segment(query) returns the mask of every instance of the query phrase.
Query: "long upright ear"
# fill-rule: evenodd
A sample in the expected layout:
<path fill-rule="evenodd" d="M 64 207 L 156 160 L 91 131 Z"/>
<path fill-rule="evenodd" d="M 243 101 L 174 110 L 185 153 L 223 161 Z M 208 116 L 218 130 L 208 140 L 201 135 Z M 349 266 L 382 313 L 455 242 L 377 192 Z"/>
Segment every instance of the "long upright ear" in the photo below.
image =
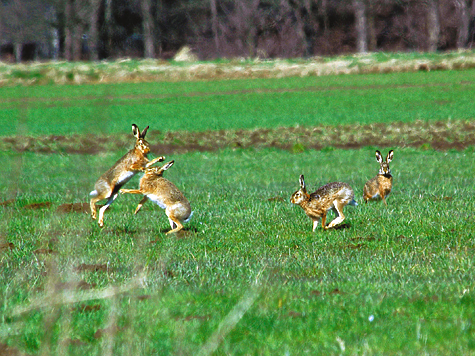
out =
<path fill-rule="evenodd" d="M 141 132 L 140 137 L 141 138 L 143 138 L 141 139 L 145 138 L 145 136 L 147 132 L 147 131 L 149 128 L 149 126 L 148 126 Z"/>
<path fill-rule="evenodd" d="M 300 187 L 303 189 L 305 189 L 304 175 L 300 175 L 299 179 Z"/>
<path fill-rule="evenodd" d="M 388 154 L 386 159 L 387 163 L 391 162 L 393 158 L 393 154 L 394 154 L 393 150 L 390 150 Z"/>
<path fill-rule="evenodd" d="M 132 123 L 132 128 L 133 134 L 138 140 L 140 137 L 140 131 L 137 125 L 133 124 Z"/>
<path fill-rule="evenodd" d="M 174 160 L 171 161 L 167 163 L 163 166 L 161 168 L 162 171 L 168 170 L 174 163 Z"/>
<path fill-rule="evenodd" d="M 379 150 L 376 150 L 375 154 L 377 162 L 378 161 L 381 165 L 383 161 L 383 159 L 381 153 Z"/>

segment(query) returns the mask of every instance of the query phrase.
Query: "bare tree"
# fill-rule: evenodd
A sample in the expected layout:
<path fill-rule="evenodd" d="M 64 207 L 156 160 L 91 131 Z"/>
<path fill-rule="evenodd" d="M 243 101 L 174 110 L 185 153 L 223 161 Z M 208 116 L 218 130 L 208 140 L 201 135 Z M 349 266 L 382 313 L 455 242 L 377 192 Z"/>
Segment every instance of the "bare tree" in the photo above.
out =
<path fill-rule="evenodd" d="M 211 19 L 213 36 L 215 45 L 215 50 L 217 55 L 220 56 L 219 36 L 218 29 L 218 17 L 217 4 L 217 0 L 210 0 Z"/>
<path fill-rule="evenodd" d="M 25 43 L 33 44 L 41 42 L 43 40 L 48 27 L 46 16 L 46 4 L 39 0 L 12 0 L 7 2 L 0 2 L 1 11 L 0 14 L 3 30 L 1 34 L 1 38 L 4 42 L 12 44 L 14 48 L 14 55 L 17 62 L 21 62 L 23 55 L 23 48 Z"/>
<path fill-rule="evenodd" d="M 459 22 L 459 26 L 457 30 L 457 42 L 456 44 L 457 48 L 465 48 L 467 45 L 469 39 L 470 23 L 471 14 L 472 0 L 452 0 L 457 10 Z"/>
<path fill-rule="evenodd" d="M 259 19 L 260 21 L 259 10 L 260 0 L 243 0 L 234 2 L 231 11 L 228 11 L 226 18 L 227 21 L 224 29 L 228 38 L 234 40 L 241 55 L 255 56 L 257 51 L 258 39 L 257 35 L 258 33 Z"/>
<path fill-rule="evenodd" d="M 72 29 L 73 17 L 73 5 L 71 0 L 65 0 L 64 14 L 65 18 L 64 41 L 64 58 L 69 61 L 73 60 L 72 51 L 73 33 Z"/>
<path fill-rule="evenodd" d="M 375 51 L 377 48 L 377 37 L 375 25 L 375 15 L 377 12 L 377 8 L 374 0 L 367 0 L 367 11 L 366 15 L 367 21 L 367 42 L 368 50 L 371 51 Z"/>
<path fill-rule="evenodd" d="M 152 15 L 152 5 L 151 0 L 141 0 L 142 22 L 144 41 L 144 58 L 155 58 L 155 49 L 154 26 L 154 19 Z"/>
<path fill-rule="evenodd" d="M 428 47 L 428 51 L 433 52 L 437 50 L 438 46 L 440 31 L 439 5 L 439 0 L 427 0 L 426 7 L 427 5 L 427 21 Z"/>
<path fill-rule="evenodd" d="M 112 25 L 112 0 L 105 0 L 104 21 L 104 26 L 106 33 L 106 49 L 107 55 L 111 55 L 112 51 L 112 29 L 111 31 Z"/>
<path fill-rule="evenodd" d="M 90 0 L 90 4 L 91 10 L 89 16 L 89 41 L 90 59 L 96 62 L 99 58 L 98 48 L 99 38 L 99 13 L 101 2 L 101 0 Z"/>
<path fill-rule="evenodd" d="M 362 53 L 366 53 L 368 48 L 367 33 L 367 22 L 366 5 L 364 0 L 353 0 L 353 4 L 355 17 L 355 25 L 357 37 L 357 52 Z"/>

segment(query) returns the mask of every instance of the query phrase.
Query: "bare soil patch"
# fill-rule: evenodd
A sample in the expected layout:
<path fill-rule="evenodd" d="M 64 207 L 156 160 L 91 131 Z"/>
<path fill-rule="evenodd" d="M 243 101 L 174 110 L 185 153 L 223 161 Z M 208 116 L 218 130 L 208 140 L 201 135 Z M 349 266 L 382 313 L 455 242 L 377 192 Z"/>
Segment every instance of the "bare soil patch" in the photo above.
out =
<path fill-rule="evenodd" d="M 156 130 L 149 133 L 152 152 L 156 155 L 180 154 L 195 151 L 214 151 L 222 149 L 261 148 L 268 147 L 288 150 L 297 153 L 310 149 L 322 150 L 329 147 L 347 149 L 356 149 L 367 146 L 388 147 L 410 147 L 441 150 L 455 149 L 462 150 L 475 144 L 475 119 L 460 120 L 400 122 L 386 123 L 341 125 L 335 126 L 325 125 L 310 127 L 299 126 L 268 129 L 229 130 L 194 132 L 181 131 L 164 133 Z M 6 151 L 47 153 L 90 154 L 123 150 L 130 146 L 130 136 L 125 134 L 109 136 L 87 135 L 55 136 L 26 137 L 16 136 L 0 138 L 0 149 Z M 81 206 L 73 206 L 70 211 L 82 210 Z M 12 201 L 5 201 L 1 205 L 9 205 Z M 66 206 L 60 209 L 69 210 Z"/>
<path fill-rule="evenodd" d="M 19 351 L 18 349 L 9 347 L 7 344 L 1 343 L 0 344 L 0 355 L 5 356 L 25 356 L 28 354 L 25 354 Z"/>
<path fill-rule="evenodd" d="M 65 203 L 67 204 L 62 204 L 58 207 L 56 211 L 59 213 L 82 213 L 89 214 L 90 210 L 90 208 L 89 203 Z"/>
<path fill-rule="evenodd" d="M 23 209 L 32 210 L 42 209 L 44 208 L 48 208 L 53 204 L 50 202 L 41 202 L 37 203 L 33 203 L 23 206 Z"/>
<path fill-rule="evenodd" d="M 0 206 L 7 206 L 12 205 L 14 204 L 16 200 L 14 199 L 10 199 L 2 202 L 0 202 Z"/>

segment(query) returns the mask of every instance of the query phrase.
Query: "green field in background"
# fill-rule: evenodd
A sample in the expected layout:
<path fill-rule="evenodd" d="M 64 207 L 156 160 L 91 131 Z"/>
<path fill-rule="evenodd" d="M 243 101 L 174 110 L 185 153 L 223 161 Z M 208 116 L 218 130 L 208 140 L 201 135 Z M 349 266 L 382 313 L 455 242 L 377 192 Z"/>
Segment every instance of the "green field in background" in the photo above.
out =
<path fill-rule="evenodd" d="M 341 124 L 387 122 L 399 121 L 461 119 L 473 118 L 474 112 L 473 99 L 475 95 L 475 70 L 460 71 L 441 71 L 406 73 L 350 75 L 271 79 L 262 79 L 165 83 L 134 83 L 118 84 L 8 87 L 0 88 L 0 123 L 2 127 L 1 136 L 22 135 L 60 135 L 101 133 L 110 134 L 123 132 L 134 122 L 141 126 L 150 125 L 151 129 L 163 131 L 195 131 L 286 127 L 298 125 L 311 126 L 324 124 L 337 125 Z"/>

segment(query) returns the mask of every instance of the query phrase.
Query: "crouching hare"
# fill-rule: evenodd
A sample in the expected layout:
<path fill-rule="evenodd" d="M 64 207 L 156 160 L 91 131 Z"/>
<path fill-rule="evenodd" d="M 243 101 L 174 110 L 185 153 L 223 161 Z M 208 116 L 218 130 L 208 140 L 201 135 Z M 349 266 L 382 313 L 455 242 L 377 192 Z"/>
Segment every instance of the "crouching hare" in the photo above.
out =
<path fill-rule="evenodd" d="M 161 167 L 150 167 L 144 169 L 144 175 L 140 180 L 139 189 L 120 189 L 121 194 L 141 194 L 145 196 L 139 203 L 134 213 L 136 215 L 143 205 L 149 200 L 155 203 L 164 209 L 169 221 L 172 230 L 168 231 L 166 234 L 177 232 L 183 229 L 183 223 L 189 221 L 193 213 L 189 202 L 178 188 L 174 184 L 163 177 L 163 172 L 171 167 L 175 161 L 171 161 Z"/>
<path fill-rule="evenodd" d="M 324 230 L 331 228 L 343 222 L 345 217 L 343 213 L 343 208 L 347 205 L 358 205 L 354 199 L 354 192 L 348 184 L 341 182 L 337 182 L 329 183 L 319 188 L 313 194 L 308 194 L 306 188 L 303 175 L 300 175 L 300 189 L 293 193 L 290 200 L 292 204 L 300 205 L 308 216 L 313 220 L 313 230 L 314 232 L 321 218 L 322 226 Z M 325 226 L 327 211 L 331 209 L 334 211 L 337 216 L 328 226 Z"/>
<path fill-rule="evenodd" d="M 380 164 L 380 169 L 378 174 L 373 178 L 366 182 L 363 191 L 363 197 L 366 204 L 370 200 L 375 200 L 382 199 L 385 205 L 387 205 L 385 198 L 390 194 L 392 188 L 392 184 L 393 178 L 390 171 L 389 162 L 391 162 L 394 154 L 393 150 L 390 150 L 386 158 L 386 161 L 383 161 L 383 157 L 378 149 L 375 153 L 377 162 Z"/>
<path fill-rule="evenodd" d="M 95 203 L 106 198 L 107 200 L 106 204 L 100 208 L 99 212 L 98 223 L 101 228 L 104 224 L 103 220 L 105 211 L 113 202 L 117 198 L 120 188 L 130 180 L 133 176 L 144 168 L 150 166 L 156 162 L 164 161 L 165 157 L 158 157 L 149 162 L 147 155 L 150 151 L 149 143 L 145 140 L 145 136 L 148 129 L 148 125 L 141 133 L 137 125 L 133 124 L 132 129 L 133 133 L 136 138 L 135 147 L 121 158 L 95 182 L 95 189 L 90 194 L 91 198 L 90 203 L 91 215 L 93 219 L 96 219 L 96 208 Z"/>

